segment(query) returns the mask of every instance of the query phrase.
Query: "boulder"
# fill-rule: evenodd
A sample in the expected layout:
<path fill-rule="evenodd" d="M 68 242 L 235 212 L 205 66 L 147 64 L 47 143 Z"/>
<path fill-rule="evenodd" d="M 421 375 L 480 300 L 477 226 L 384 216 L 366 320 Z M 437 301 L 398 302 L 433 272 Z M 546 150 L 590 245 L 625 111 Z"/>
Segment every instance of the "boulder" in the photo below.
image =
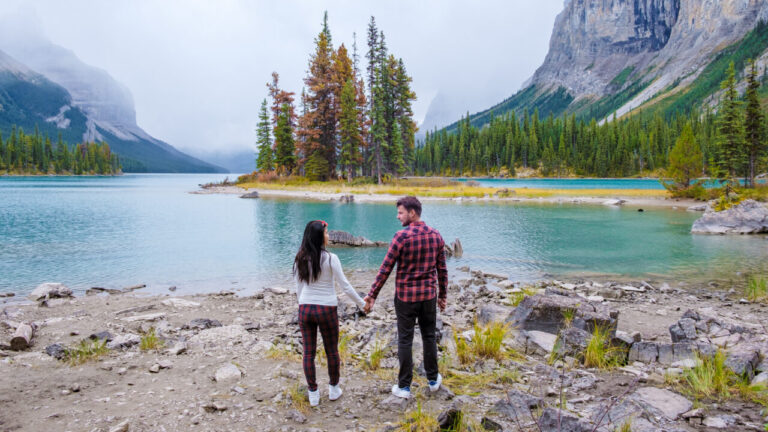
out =
<path fill-rule="evenodd" d="M 122 335 L 112 338 L 114 339 L 106 344 L 109 349 L 125 349 L 137 345 L 141 342 L 141 337 L 138 335 L 129 333 Z"/>
<path fill-rule="evenodd" d="M 380 402 L 379 403 L 379 407 L 385 410 L 393 411 L 398 412 L 404 412 L 409 405 L 411 398 L 401 398 L 393 395 L 389 395 L 389 396 Z"/>
<path fill-rule="evenodd" d="M 596 327 L 608 330 L 611 338 L 615 333 L 619 313 L 606 305 L 593 303 L 577 296 L 553 294 L 549 292 L 548 293 L 527 297 L 518 305 L 508 320 L 515 328 L 522 330 L 536 330 L 558 335 L 560 329 L 565 327 L 565 315 L 572 313 L 573 317 L 572 326 L 592 333 Z"/>
<path fill-rule="evenodd" d="M 493 304 L 486 304 L 479 307 L 477 315 L 477 320 L 480 325 L 485 325 L 492 322 L 504 322 L 508 317 L 513 308 L 511 308 Z"/>
<path fill-rule="evenodd" d="M 748 199 L 724 211 L 716 212 L 709 206 L 707 210 L 699 219 L 695 221 L 692 227 L 691 232 L 695 234 L 753 234 L 768 233 L 768 206 L 753 200 Z"/>
<path fill-rule="evenodd" d="M 525 353 L 528 354 L 548 355 L 554 348 L 557 340 L 557 335 L 541 331 L 531 330 L 521 332 L 518 336 L 518 340 L 525 348 Z"/>
<path fill-rule="evenodd" d="M 63 345 L 59 343 L 48 345 L 45 349 L 46 354 L 58 360 L 62 360 L 66 354 L 66 349 Z"/>
<path fill-rule="evenodd" d="M 596 429 L 591 423 L 584 419 L 582 419 L 571 413 L 566 411 L 553 408 L 546 408 L 542 413 L 538 421 L 538 427 L 541 432 L 591 432 Z"/>
<path fill-rule="evenodd" d="M 339 201 L 345 203 L 353 203 L 354 201 L 354 195 L 349 194 L 347 195 L 342 195 L 339 197 Z"/>
<path fill-rule="evenodd" d="M 560 355 L 576 357 L 584 352 L 592 336 L 592 334 L 578 328 L 573 327 L 569 327 L 562 330 L 558 336 L 558 340 L 557 344 Z"/>
<path fill-rule="evenodd" d="M 242 377 L 242 373 L 238 367 L 231 363 L 227 363 L 226 365 L 222 366 L 216 370 L 214 377 L 216 382 L 223 383 L 232 382 L 236 382 Z"/>
<path fill-rule="evenodd" d="M 202 330 L 211 328 L 216 327 L 220 327 L 223 325 L 217 320 L 213 320 L 205 318 L 197 318 L 199 319 L 194 319 L 182 326 L 182 329 L 195 329 Z"/>
<path fill-rule="evenodd" d="M 43 283 L 38 286 L 29 294 L 29 298 L 36 301 L 44 300 L 52 298 L 68 298 L 73 296 L 72 290 L 60 283 Z"/>
<path fill-rule="evenodd" d="M 514 422 L 518 421 L 525 422 L 532 418 L 532 411 L 544 406 L 542 399 L 518 390 L 512 389 L 507 392 L 506 398 L 500 400 L 492 407 L 491 411 L 503 416 L 508 420 Z"/>
<path fill-rule="evenodd" d="M 635 391 L 631 397 L 635 401 L 645 408 L 652 412 L 660 414 L 670 420 L 675 420 L 678 416 L 691 410 L 694 404 L 684 397 L 668 390 L 654 387 L 644 387 Z"/>

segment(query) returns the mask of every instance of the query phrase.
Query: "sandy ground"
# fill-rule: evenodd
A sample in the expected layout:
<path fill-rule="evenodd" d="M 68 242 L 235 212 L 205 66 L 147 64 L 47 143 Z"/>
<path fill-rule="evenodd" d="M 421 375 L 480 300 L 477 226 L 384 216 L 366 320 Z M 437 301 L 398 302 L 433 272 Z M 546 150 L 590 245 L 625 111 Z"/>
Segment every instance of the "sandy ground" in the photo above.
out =
<path fill-rule="evenodd" d="M 413 399 L 405 405 L 391 404 L 388 393 L 396 377 L 395 332 L 391 282 L 387 283 L 372 315 L 354 318 L 349 301 L 341 297 L 342 331 L 349 337 L 347 361 L 342 370 L 343 397 L 334 403 L 327 399 L 327 373 L 318 363 L 318 379 L 322 395 L 320 407 L 300 410 L 288 395 L 290 390 L 305 385 L 298 352 L 298 327 L 293 319 L 297 308 L 295 295 L 282 287 L 244 298 L 226 292 L 191 296 L 142 296 L 139 291 L 129 294 L 92 296 L 50 301 L 50 307 L 9 302 L 0 307 L 0 343 L 7 343 L 13 333 L 12 322 L 36 322 L 39 326 L 33 345 L 27 352 L 0 351 L 0 431 L 273 431 L 310 431 L 385 430 L 403 419 L 403 410 L 417 407 Z M 495 287 L 493 280 L 458 272 L 449 291 L 449 307 L 441 315 L 445 366 L 457 375 L 506 377 L 479 384 L 452 387 L 452 392 L 427 393 L 424 377 L 417 376 L 413 389 L 424 411 L 435 415 L 459 400 L 464 404 L 467 417 L 478 422 L 511 387 L 539 395 L 552 407 L 558 398 L 550 389 L 558 384 L 558 373 L 539 355 L 525 355 L 501 361 L 480 361 L 468 366 L 459 366 L 453 355 L 452 336 L 470 329 L 478 311 L 491 305 L 508 308 L 508 293 Z M 639 331 L 646 340 L 669 341 L 668 327 L 689 308 L 714 311 L 723 319 L 758 327 L 766 325 L 766 305 L 739 303 L 739 294 L 720 291 L 718 295 L 705 288 L 656 286 L 651 280 L 652 289 L 644 293 L 625 293 L 619 298 L 604 301 L 619 312 L 619 330 Z M 152 326 L 167 344 L 158 350 L 116 349 L 93 361 L 73 366 L 44 354 L 46 346 L 58 342 L 70 347 L 92 334 L 106 330 L 114 336 L 146 332 Z M 578 413 L 600 408 L 638 383 L 635 375 L 621 371 L 575 370 L 567 376 L 589 380 L 593 385 L 581 390 L 566 389 L 570 409 Z M 761 423 L 758 406 L 736 400 L 705 407 L 708 413 L 735 413 L 744 425 Z M 643 385 L 663 385 L 664 367 L 635 364 L 644 371 Z M 388 347 L 380 369 L 372 371 L 365 368 L 365 360 L 376 343 Z M 184 328 L 185 324 L 196 318 L 216 319 L 224 326 L 205 330 Z M 218 382 L 212 378 L 222 366 L 235 365 L 242 373 L 242 377 Z M 353 273 L 349 278 L 359 291 L 364 291 L 371 274 Z M 671 430 L 708 430 L 681 420 Z M 167 349 L 186 339 L 187 351 L 177 355 Z M 521 429 L 507 422 L 508 430 L 537 430 L 528 419 Z M 419 365 L 419 343 L 415 343 L 415 364 Z M 504 344 L 514 344 L 512 334 Z M 477 289 L 486 284 L 491 292 Z M 170 298 L 188 301 L 172 303 Z M 755 430 L 742 426 L 734 430 Z"/>
<path fill-rule="evenodd" d="M 520 197 L 505 198 L 493 196 L 482 198 L 453 198 L 431 197 L 420 197 L 420 200 L 427 202 L 484 202 L 507 203 L 549 203 L 558 204 L 562 203 L 573 204 L 605 205 L 606 201 L 617 199 L 625 201 L 622 205 L 635 208 L 654 207 L 677 208 L 683 210 L 689 207 L 703 204 L 695 200 L 685 199 L 653 198 L 644 198 L 618 195 L 612 198 L 602 197 L 591 197 L 587 195 L 578 197 L 571 196 L 530 198 Z M 196 194 L 235 194 L 239 195 L 256 190 L 261 197 L 267 197 L 325 201 L 338 201 L 344 193 L 331 193 L 312 191 L 265 189 L 245 189 L 238 186 L 214 186 L 206 189 L 190 192 Z M 394 203 L 400 196 L 381 194 L 354 194 L 355 202 Z"/>

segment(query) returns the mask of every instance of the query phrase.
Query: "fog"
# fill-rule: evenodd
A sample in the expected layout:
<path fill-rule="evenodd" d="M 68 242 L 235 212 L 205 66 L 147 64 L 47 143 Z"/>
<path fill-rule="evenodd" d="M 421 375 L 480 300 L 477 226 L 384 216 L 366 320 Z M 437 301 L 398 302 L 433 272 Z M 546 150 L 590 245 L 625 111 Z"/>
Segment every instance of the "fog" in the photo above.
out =
<path fill-rule="evenodd" d="M 104 69 L 133 92 L 138 124 L 151 134 L 188 153 L 204 158 L 215 153 L 235 153 L 254 149 L 254 129 L 261 100 L 267 96 L 266 84 L 272 71 L 279 72 L 283 88 L 300 93 L 309 57 L 326 9 L 335 48 L 342 42 L 351 50 L 353 33 L 357 33 L 357 47 L 364 62 L 367 24 L 373 14 L 380 30 L 384 31 L 390 53 L 403 59 L 418 98 L 414 105 L 415 119 L 421 123 L 433 98 L 440 92 L 457 113 L 483 110 L 513 94 L 544 60 L 556 14 L 563 9 L 563 0 L 421 1 L 315 1 L 177 0 L 149 1 L 45 0 L 31 1 L 3 0 L 0 15 L 21 28 L 36 29 L 53 42 L 74 51 L 85 63 Z"/>

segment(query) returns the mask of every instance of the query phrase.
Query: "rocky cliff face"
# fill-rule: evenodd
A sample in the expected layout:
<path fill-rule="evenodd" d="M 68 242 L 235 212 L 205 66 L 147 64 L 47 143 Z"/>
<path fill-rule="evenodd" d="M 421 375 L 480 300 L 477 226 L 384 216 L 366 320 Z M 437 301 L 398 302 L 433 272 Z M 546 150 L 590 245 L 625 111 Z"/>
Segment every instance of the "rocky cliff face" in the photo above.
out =
<path fill-rule="evenodd" d="M 648 86 L 618 111 L 619 115 L 647 100 L 677 80 L 682 80 L 684 84 L 693 80 L 718 51 L 742 38 L 762 19 L 768 18 L 768 2 L 761 0 L 569 0 L 556 20 L 549 51 L 544 63 L 536 72 L 530 82 L 539 88 L 552 89 L 563 87 L 578 101 L 585 98 L 598 98 L 621 90 L 635 81 L 642 81 Z"/>

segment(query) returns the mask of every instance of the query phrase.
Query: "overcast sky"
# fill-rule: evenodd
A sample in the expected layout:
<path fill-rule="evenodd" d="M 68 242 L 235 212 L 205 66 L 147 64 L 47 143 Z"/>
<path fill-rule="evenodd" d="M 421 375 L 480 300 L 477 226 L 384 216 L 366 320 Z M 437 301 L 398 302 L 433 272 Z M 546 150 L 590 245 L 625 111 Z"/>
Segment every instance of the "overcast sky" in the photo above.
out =
<path fill-rule="evenodd" d="M 390 52 L 404 60 L 418 98 L 414 105 L 416 120 L 422 122 L 430 102 L 438 91 L 463 101 L 470 113 L 486 108 L 513 94 L 544 60 L 555 17 L 563 9 L 563 0 L 423 1 L 358 1 L 134 0 L 130 1 L 70 0 L 2 0 L 0 14 L 13 13 L 21 5 L 34 11 L 51 41 L 72 50 L 85 62 L 104 69 L 133 92 L 139 125 L 152 135 L 193 154 L 202 155 L 210 150 L 226 152 L 253 148 L 254 129 L 261 100 L 267 96 L 265 84 L 274 70 L 280 74 L 283 88 L 300 93 L 314 39 L 320 29 L 324 9 L 328 11 L 334 46 L 344 43 L 351 49 L 353 31 L 357 33 L 358 49 L 364 54 L 366 27 L 372 14 L 385 34 Z"/>

